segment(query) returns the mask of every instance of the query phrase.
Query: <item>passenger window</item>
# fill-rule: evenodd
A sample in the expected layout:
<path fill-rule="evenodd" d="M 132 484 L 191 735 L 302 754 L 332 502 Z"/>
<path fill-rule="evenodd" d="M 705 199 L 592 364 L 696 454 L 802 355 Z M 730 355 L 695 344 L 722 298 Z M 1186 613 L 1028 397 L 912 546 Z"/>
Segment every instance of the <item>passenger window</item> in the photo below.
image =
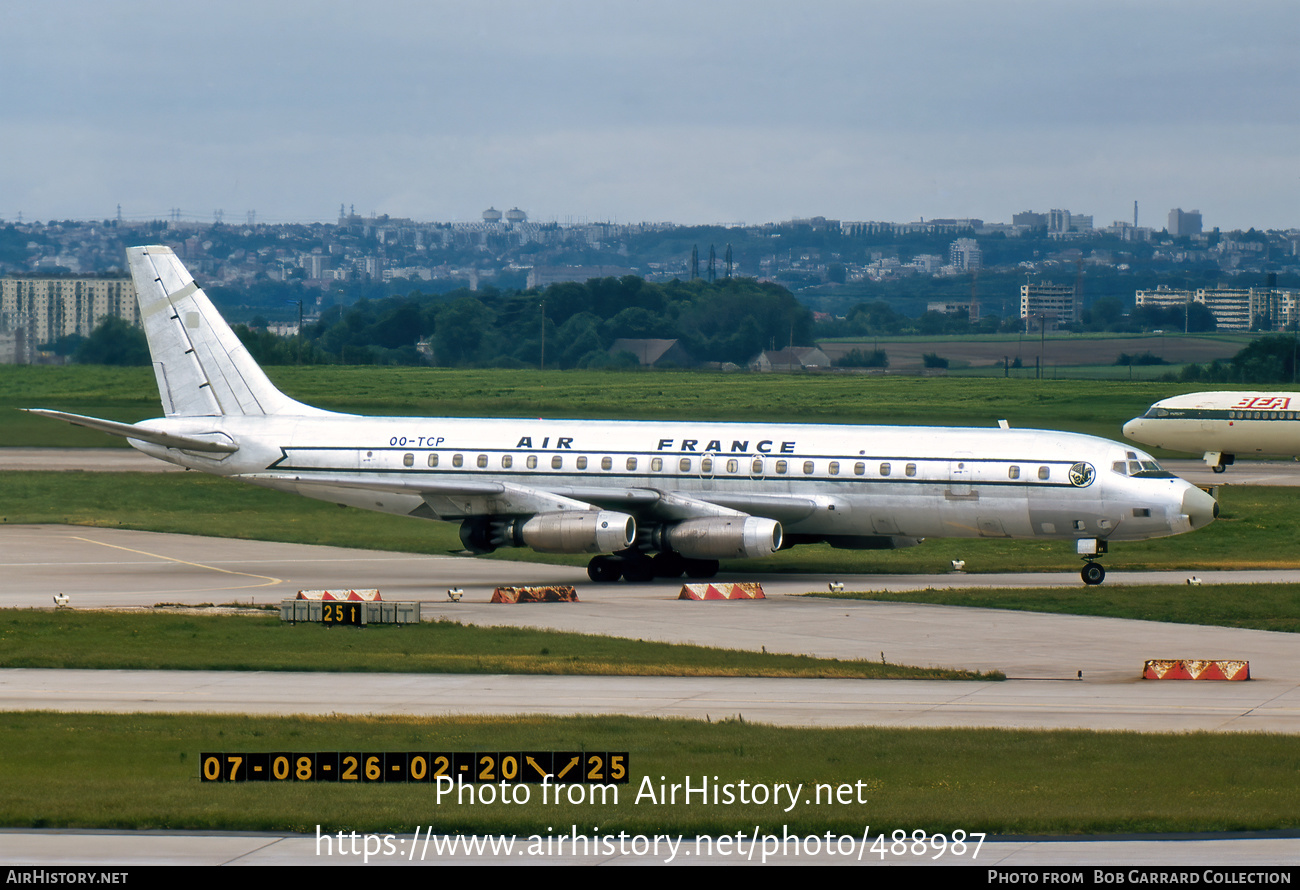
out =
<path fill-rule="evenodd" d="M 553 469 L 561 469 L 563 465 L 563 458 L 559 455 L 553 456 L 551 464 Z"/>
<path fill-rule="evenodd" d="M 917 470 L 917 465 L 913 463 L 910 463 L 905 466 L 905 475 L 909 477 L 915 477 Z"/>
<path fill-rule="evenodd" d="M 787 474 L 787 462 L 784 460 L 777 460 L 775 468 L 777 474 Z"/>
<path fill-rule="evenodd" d="M 683 473 L 689 473 L 691 470 L 691 460 L 688 458 L 682 458 L 679 462 L 679 471 Z"/>
<path fill-rule="evenodd" d="M 738 464 L 737 460 L 733 459 L 728 459 L 726 466 L 726 472 L 735 474 L 734 473 L 738 472 Z"/>
<path fill-rule="evenodd" d="M 576 460 L 576 468 L 579 470 L 586 470 L 588 461 L 586 456 L 579 456 Z"/>
<path fill-rule="evenodd" d="M 709 474 L 713 472 L 713 462 L 711 458 L 705 458 L 701 460 L 700 471 L 703 474 Z"/>
<path fill-rule="evenodd" d="M 538 464 L 537 455 L 529 455 L 526 461 L 527 469 L 535 469 Z"/>
<path fill-rule="evenodd" d="M 814 465 L 813 461 L 805 461 L 803 464 L 803 472 L 805 475 L 809 475 L 813 474 L 814 470 Z"/>
<path fill-rule="evenodd" d="M 753 459 L 751 467 L 751 473 L 754 475 L 761 475 L 763 471 L 763 461 L 760 459 Z"/>
<path fill-rule="evenodd" d="M 612 460 L 609 456 L 604 456 L 601 461 L 601 469 L 608 472 L 612 467 Z"/>
<path fill-rule="evenodd" d="M 1008 478 L 1012 480 L 1018 479 L 1020 476 L 1020 468 L 1017 466 L 1010 466 L 1008 470 Z"/>
<path fill-rule="evenodd" d="M 431 468 L 436 468 L 439 463 L 439 457 L 437 453 L 433 453 L 428 456 L 428 466 Z"/>
<path fill-rule="evenodd" d="M 488 465 L 488 456 L 485 454 L 478 455 L 476 463 L 479 468 L 486 468 Z"/>
<path fill-rule="evenodd" d="M 840 465 L 838 461 L 831 461 L 828 466 L 828 473 L 833 476 L 838 475 L 840 470 Z"/>
<path fill-rule="evenodd" d="M 662 471 L 663 463 L 661 458 L 653 458 L 651 464 L 651 470 L 654 472 L 658 472 Z"/>
<path fill-rule="evenodd" d="M 460 454 L 455 454 L 452 459 L 452 463 L 453 467 L 459 468 L 463 466 L 463 456 Z"/>
<path fill-rule="evenodd" d="M 403 457 L 403 465 L 406 467 L 413 467 L 414 463 L 414 455 L 410 453 L 406 453 Z"/>
<path fill-rule="evenodd" d="M 626 462 L 626 469 L 629 471 L 636 471 L 638 463 L 637 458 L 633 457 L 629 457 Z"/>
<path fill-rule="evenodd" d="M 1038 470 L 1038 478 L 1041 480 L 1048 480 L 1050 477 L 1050 468 L 1047 466 L 1040 466 Z"/>
<path fill-rule="evenodd" d="M 501 465 L 503 469 L 509 469 L 512 467 L 513 459 L 511 455 L 503 455 L 501 459 Z"/>
<path fill-rule="evenodd" d="M 854 466 L 854 474 L 860 476 L 865 474 L 865 462 L 856 462 Z"/>
<path fill-rule="evenodd" d="M 879 467 L 879 474 L 882 476 L 889 476 L 891 471 L 891 467 L 889 463 L 881 463 Z"/>

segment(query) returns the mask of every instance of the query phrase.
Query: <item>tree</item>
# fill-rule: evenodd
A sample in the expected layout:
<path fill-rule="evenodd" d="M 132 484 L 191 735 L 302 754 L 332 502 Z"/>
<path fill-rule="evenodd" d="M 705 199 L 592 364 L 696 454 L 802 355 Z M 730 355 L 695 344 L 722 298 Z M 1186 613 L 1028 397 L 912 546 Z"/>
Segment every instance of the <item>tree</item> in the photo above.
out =
<path fill-rule="evenodd" d="M 456 301 L 437 314 L 434 344 L 436 361 L 442 365 L 456 365 L 468 363 L 474 360 L 480 348 L 490 337 L 496 317 L 492 310 L 473 297 L 466 297 Z"/>
<path fill-rule="evenodd" d="M 109 316 L 104 319 L 84 342 L 77 347 L 72 357 L 73 363 L 124 366 L 150 365 L 151 361 L 147 340 L 143 331 L 120 318 Z"/>
<path fill-rule="evenodd" d="M 836 367 L 883 368 L 889 368 L 889 361 L 885 351 L 877 349 L 868 352 L 864 350 L 855 348 L 836 359 L 831 364 Z"/>

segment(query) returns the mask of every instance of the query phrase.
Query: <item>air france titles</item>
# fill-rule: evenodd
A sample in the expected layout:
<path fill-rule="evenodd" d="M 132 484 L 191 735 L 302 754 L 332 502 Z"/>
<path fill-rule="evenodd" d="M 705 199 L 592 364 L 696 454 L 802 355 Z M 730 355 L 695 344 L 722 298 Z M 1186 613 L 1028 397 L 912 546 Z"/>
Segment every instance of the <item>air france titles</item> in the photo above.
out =
<path fill-rule="evenodd" d="M 675 439 L 666 438 L 658 440 L 657 451 L 704 452 L 722 453 L 725 449 L 723 445 L 724 440 L 708 440 L 701 448 L 700 443 L 706 440 L 694 439 L 681 439 L 679 447 L 674 448 Z M 731 453 L 750 453 L 750 440 L 733 440 L 729 449 Z M 777 445 L 773 440 L 761 440 L 756 443 L 753 450 L 760 453 L 773 453 Z M 796 441 L 784 441 L 779 444 L 779 454 L 795 454 Z"/>

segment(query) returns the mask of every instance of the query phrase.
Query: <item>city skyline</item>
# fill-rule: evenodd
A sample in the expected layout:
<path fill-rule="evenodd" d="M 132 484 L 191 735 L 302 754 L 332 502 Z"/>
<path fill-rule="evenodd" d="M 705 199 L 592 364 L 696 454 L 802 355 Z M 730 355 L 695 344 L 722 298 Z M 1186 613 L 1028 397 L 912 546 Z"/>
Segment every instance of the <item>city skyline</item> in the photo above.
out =
<path fill-rule="evenodd" d="M 1289 46 L 1300 10 L 1287 3 L 1026 3 L 734 3 L 637 5 L 499 0 L 470 4 L 283 2 L 268 6 L 238 0 L 191 8 L 145 0 L 106 5 L 70 0 L 62 4 L 6 9 L 0 67 L 13 89 L 0 102 L 11 136 L 0 154 L 0 220 L 97 219 L 163 219 L 176 207 L 188 218 L 209 218 L 219 208 L 231 223 L 255 209 L 258 221 L 333 221 L 341 202 L 358 213 L 432 220 L 474 220 L 487 206 L 524 208 L 531 218 L 755 224 L 808 216 L 904 222 L 940 216 L 1005 221 L 1027 209 L 1065 208 L 1093 215 L 1097 228 L 1131 218 L 1135 199 L 1141 204 L 1140 225 L 1161 229 L 1171 208 L 1200 209 L 1206 229 L 1294 228 L 1300 187 L 1291 150 L 1300 129 L 1300 63 Z"/>

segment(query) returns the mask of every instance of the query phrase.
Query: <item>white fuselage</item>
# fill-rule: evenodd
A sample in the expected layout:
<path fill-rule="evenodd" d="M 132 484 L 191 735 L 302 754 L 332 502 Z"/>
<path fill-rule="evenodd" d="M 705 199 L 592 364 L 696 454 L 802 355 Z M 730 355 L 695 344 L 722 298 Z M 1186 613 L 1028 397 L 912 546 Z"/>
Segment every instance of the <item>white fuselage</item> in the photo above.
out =
<path fill-rule="evenodd" d="M 671 519 L 673 494 L 780 522 L 787 535 L 902 538 L 969 537 L 1135 540 L 1187 532 L 1210 522 L 1214 500 L 1183 480 L 1160 472 L 1150 457 L 1113 441 L 1076 434 L 1028 430 L 879 426 L 390 417 L 326 416 L 179 417 L 141 422 L 138 426 L 188 436 L 226 435 L 240 446 L 233 455 L 200 454 L 132 440 L 142 451 L 177 464 L 307 496 L 366 509 L 449 520 L 485 515 L 524 515 L 552 510 L 541 497 L 569 498 L 660 522 Z M 488 490 L 483 483 L 505 483 L 505 491 Z"/>
<path fill-rule="evenodd" d="M 1150 446 L 1177 451 L 1242 455 L 1300 455 L 1300 392 L 1200 392 L 1157 401 L 1141 416 L 1128 421 L 1123 428 L 1125 437 Z"/>

